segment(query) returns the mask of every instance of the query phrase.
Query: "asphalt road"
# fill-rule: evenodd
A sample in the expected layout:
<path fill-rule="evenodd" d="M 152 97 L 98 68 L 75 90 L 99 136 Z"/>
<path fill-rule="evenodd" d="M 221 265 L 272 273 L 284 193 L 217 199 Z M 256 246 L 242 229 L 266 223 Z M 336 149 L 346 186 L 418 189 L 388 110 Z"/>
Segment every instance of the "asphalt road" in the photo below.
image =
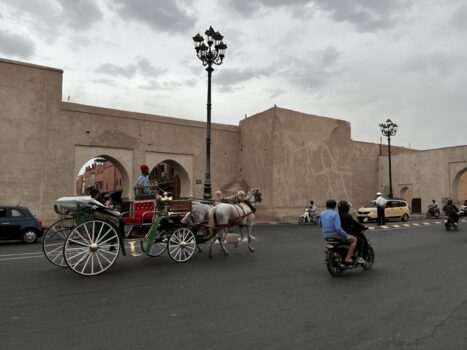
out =
<path fill-rule="evenodd" d="M 217 248 L 213 257 L 209 259 L 206 252 L 196 255 L 187 263 L 177 264 L 167 256 L 157 258 L 121 256 L 110 270 L 99 276 L 85 278 L 66 269 L 53 266 L 41 254 L 41 244 L 27 246 L 15 243 L 0 243 L 0 346 L 2 350 L 19 349 L 216 349 L 465 349 L 467 345 L 467 253 L 467 224 L 463 223 L 457 232 L 445 232 L 441 225 L 375 230 L 368 233 L 376 253 L 376 263 L 371 271 L 355 270 L 346 272 L 339 278 L 330 277 L 324 264 L 324 244 L 318 227 L 291 225 L 261 225 L 254 228 L 256 253 L 250 254 L 245 244 L 236 249 L 229 246 L 231 255 L 224 257 Z"/>

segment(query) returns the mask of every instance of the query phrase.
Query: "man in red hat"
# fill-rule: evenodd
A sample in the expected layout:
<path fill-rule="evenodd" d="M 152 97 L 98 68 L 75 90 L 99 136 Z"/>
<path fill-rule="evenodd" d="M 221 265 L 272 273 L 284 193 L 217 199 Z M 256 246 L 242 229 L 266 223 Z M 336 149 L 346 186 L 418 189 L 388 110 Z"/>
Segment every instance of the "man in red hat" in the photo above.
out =
<path fill-rule="evenodd" d="M 150 194 L 150 188 L 147 186 L 151 186 L 150 185 L 148 177 L 149 173 L 149 169 L 147 165 L 145 164 L 144 164 L 140 166 L 141 171 L 141 175 L 138 178 L 136 182 L 135 187 L 143 187 L 143 188 L 139 190 L 139 194 Z"/>

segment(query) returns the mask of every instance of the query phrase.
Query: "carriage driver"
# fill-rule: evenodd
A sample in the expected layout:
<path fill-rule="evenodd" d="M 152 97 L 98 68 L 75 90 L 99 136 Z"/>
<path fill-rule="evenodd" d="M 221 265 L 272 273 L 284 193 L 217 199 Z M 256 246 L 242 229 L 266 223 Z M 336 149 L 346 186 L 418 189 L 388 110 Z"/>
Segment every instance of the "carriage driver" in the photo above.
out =
<path fill-rule="evenodd" d="M 148 177 L 149 173 L 149 169 L 147 165 L 143 163 L 140 167 L 141 171 L 141 175 L 138 178 L 136 182 L 135 187 L 142 187 L 144 188 L 138 190 L 138 194 L 140 195 L 145 194 L 150 194 L 150 188 L 147 186 L 151 186 L 150 185 Z"/>

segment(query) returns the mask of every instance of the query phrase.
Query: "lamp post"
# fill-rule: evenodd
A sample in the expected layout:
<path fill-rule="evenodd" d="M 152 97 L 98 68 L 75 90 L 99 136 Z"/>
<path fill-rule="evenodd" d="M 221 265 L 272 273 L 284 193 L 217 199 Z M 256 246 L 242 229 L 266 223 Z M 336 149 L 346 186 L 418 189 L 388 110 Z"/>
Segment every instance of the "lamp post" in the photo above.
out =
<path fill-rule="evenodd" d="M 393 198 L 392 181 L 391 157 L 391 143 L 390 145 L 391 136 L 395 136 L 397 132 L 398 125 L 394 123 L 389 119 L 386 119 L 388 120 L 384 123 L 379 124 L 382 134 L 382 135 L 387 137 L 388 141 L 388 150 L 389 172 L 389 192 L 388 194 L 389 198 Z"/>
<path fill-rule="evenodd" d="M 203 65 L 207 67 L 208 77 L 207 106 L 207 121 L 206 144 L 206 164 L 204 188 L 203 198 L 208 199 L 212 198 L 210 168 L 210 156 L 211 134 L 211 78 L 213 70 L 213 65 L 221 65 L 225 56 L 224 53 L 228 46 L 222 41 L 223 37 L 219 32 L 216 32 L 211 26 L 205 33 L 205 37 L 201 36 L 199 33 L 194 36 L 193 39 L 197 56 L 201 61 Z"/>

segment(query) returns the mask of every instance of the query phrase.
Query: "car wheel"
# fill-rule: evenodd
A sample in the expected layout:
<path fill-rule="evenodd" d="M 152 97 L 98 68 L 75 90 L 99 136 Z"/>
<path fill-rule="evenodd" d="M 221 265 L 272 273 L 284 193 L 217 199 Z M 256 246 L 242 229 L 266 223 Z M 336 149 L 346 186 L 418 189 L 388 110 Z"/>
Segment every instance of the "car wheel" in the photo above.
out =
<path fill-rule="evenodd" d="M 406 214 L 404 214 L 401 219 L 404 223 L 405 222 L 409 220 L 409 216 Z"/>
<path fill-rule="evenodd" d="M 24 231 L 21 238 L 23 242 L 28 244 L 36 242 L 38 236 L 35 230 L 27 230 L 25 231 Z"/>

